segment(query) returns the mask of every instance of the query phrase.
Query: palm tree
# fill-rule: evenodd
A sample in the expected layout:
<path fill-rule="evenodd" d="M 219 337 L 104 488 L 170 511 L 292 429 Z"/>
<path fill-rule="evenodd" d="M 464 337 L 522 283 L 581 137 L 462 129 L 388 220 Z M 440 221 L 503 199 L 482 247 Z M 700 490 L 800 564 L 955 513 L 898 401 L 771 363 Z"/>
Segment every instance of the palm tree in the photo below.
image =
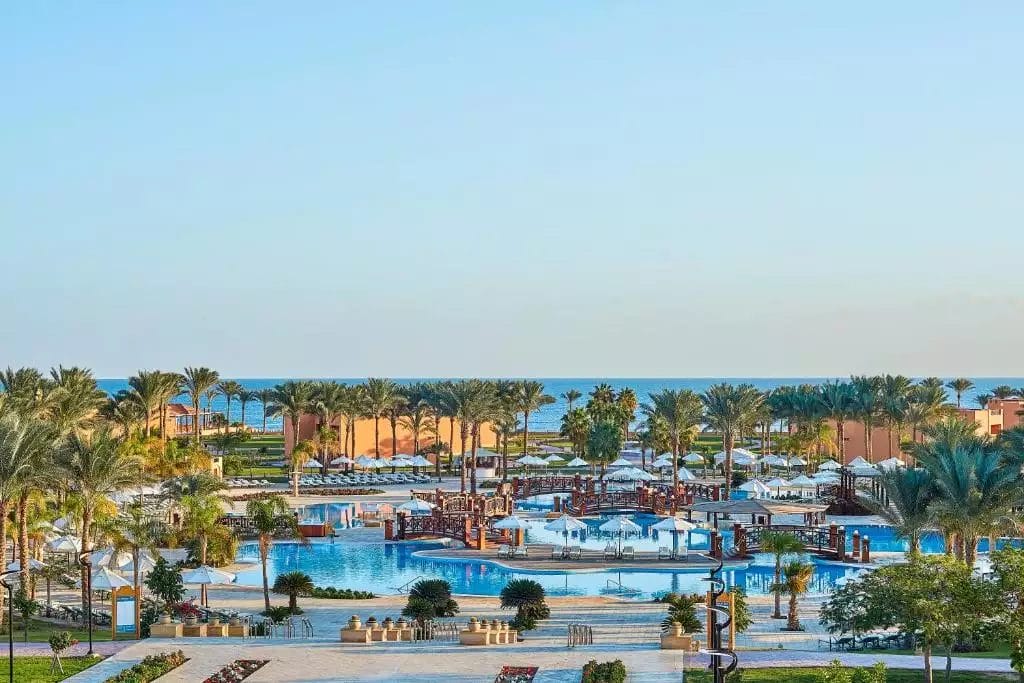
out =
<path fill-rule="evenodd" d="M 292 448 L 290 459 L 291 470 L 292 492 L 292 496 L 298 496 L 298 491 L 299 477 L 306 462 L 311 458 L 317 458 L 317 449 L 313 442 L 309 440 L 301 440 Z"/>
<path fill-rule="evenodd" d="M 762 534 L 760 551 L 774 555 L 775 559 L 774 578 L 774 584 L 779 585 L 782 579 L 783 558 L 788 555 L 803 553 L 805 549 L 802 541 L 792 533 L 780 532 L 767 532 Z M 774 590 L 774 610 L 772 618 L 779 619 L 783 618 L 781 611 L 781 593 Z"/>
<path fill-rule="evenodd" d="M 128 378 L 130 398 L 145 411 L 145 423 L 144 432 L 147 439 L 151 434 L 151 419 L 154 411 L 160 412 L 162 398 L 164 391 L 161 371 L 152 371 L 138 370 L 138 375 Z"/>
<path fill-rule="evenodd" d="M 573 411 L 573 403 L 582 397 L 582 393 L 575 389 L 569 389 L 560 396 L 567 401 L 567 412 Z"/>
<path fill-rule="evenodd" d="M 256 391 L 258 399 L 262 406 L 262 433 L 267 433 L 267 424 L 268 410 L 274 398 L 274 388 L 263 388 Z"/>
<path fill-rule="evenodd" d="M 638 404 L 637 396 L 632 388 L 626 387 L 620 390 L 616 398 L 616 402 L 621 410 L 623 415 L 623 422 L 624 440 L 629 441 L 629 434 L 630 422 L 634 419 Z"/>
<path fill-rule="evenodd" d="M 912 387 L 911 379 L 901 375 L 886 375 L 882 378 L 881 389 L 881 414 L 888 428 L 889 458 L 894 456 L 894 435 L 897 446 L 902 440 L 902 430 L 905 424 L 910 392 Z"/>
<path fill-rule="evenodd" d="M 792 561 L 784 566 L 782 580 L 772 586 L 772 591 L 776 593 L 785 593 L 789 595 L 789 602 L 787 620 L 787 630 L 794 631 L 802 630 L 798 616 L 798 597 L 807 591 L 814 571 L 814 564 L 798 561 Z"/>
<path fill-rule="evenodd" d="M 687 389 L 677 390 L 665 389 L 657 393 L 649 395 L 651 403 L 642 409 L 649 419 L 658 419 L 666 427 L 673 454 L 673 487 L 678 488 L 678 463 L 682 450 L 688 449 L 694 431 L 699 427 L 702 417 L 702 405 L 700 397 L 692 391 Z"/>
<path fill-rule="evenodd" d="M 82 552 L 92 550 L 92 524 L 96 512 L 112 492 L 139 483 L 142 475 L 141 463 L 135 455 L 121 448 L 107 427 L 102 427 L 92 433 L 72 433 L 55 453 L 54 467 L 64 472 L 69 492 L 77 494 L 81 515 L 80 527 Z M 88 597 L 86 590 L 88 579 L 82 567 L 82 605 L 85 610 Z"/>
<path fill-rule="evenodd" d="M 587 450 L 590 458 L 600 464 L 600 477 L 604 478 L 606 464 L 617 458 L 622 448 L 623 442 L 621 428 L 618 423 L 607 420 L 599 420 L 592 425 L 587 442 Z"/>
<path fill-rule="evenodd" d="M 132 395 L 130 391 L 123 390 L 106 402 L 100 411 L 101 416 L 107 421 L 118 426 L 125 438 L 129 438 L 134 435 L 136 427 L 140 424 L 149 425 L 145 409 Z"/>
<path fill-rule="evenodd" d="M 981 393 L 976 396 L 976 400 L 978 404 L 981 409 L 986 409 L 989 402 L 994 398 L 995 398 L 993 394 L 989 393 Z"/>
<path fill-rule="evenodd" d="M 475 495 L 477 489 L 477 449 L 480 441 L 481 429 L 483 425 L 494 417 L 501 408 L 494 383 L 480 380 L 470 380 L 475 383 L 472 401 L 464 417 L 470 421 L 471 427 L 471 449 L 470 492 Z"/>
<path fill-rule="evenodd" d="M 312 578 L 306 573 L 299 571 L 293 571 L 278 575 L 275 581 L 273 589 L 275 593 L 287 595 L 289 600 L 288 605 L 289 609 L 292 614 L 297 614 L 301 613 L 297 605 L 297 597 L 309 595 L 315 587 Z"/>
<path fill-rule="evenodd" d="M 90 429 L 95 422 L 101 409 L 108 399 L 107 393 L 99 389 L 91 370 L 83 368 L 59 366 L 50 370 L 50 380 L 44 393 L 46 401 L 46 416 L 48 420 L 60 434 L 67 434 L 77 430 Z"/>
<path fill-rule="evenodd" d="M 955 392 L 957 408 L 961 408 L 961 403 L 962 395 L 975 387 L 974 382 L 967 378 L 960 377 L 950 380 L 945 386 Z"/>
<path fill-rule="evenodd" d="M 379 439 L 379 421 L 394 405 L 400 393 L 400 388 L 393 380 L 381 378 L 369 378 L 365 385 L 366 395 L 366 407 L 368 416 L 374 418 L 375 450 L 375 456 L 380 458 Z"/>
<path fill-rule="evenodd" d="M 524 415 L 523 440 L 523 455 L 527 455 L 527 447 L 529 428 L 529 415 L 545 406 L 555 402 L 555 398 L 545 393 L 543 383 L 531 380 L 524 380 L 519 383 L 517 394 L 518 411 Z"/>
<path fill-rule="evenodd" d="M 183 376 L 177 373 L 158 371 L 159 393 L 159 403 L 161 439 L 166 442 L 168 437 L 166 425 L 167 425 L 167 416 L 168 404 L 181 393 L 184 380 Z"/>
<path fill-rule="evenodd" d="M 906 419 L 912 428 L 912 441 L 916 443 L 919 430 L 932 423 L 944 414 L 949 414 L 952 408 L 946 404 L 946 394 L 942 387 L 921 384 L 912 388 L 908 396 L 908 403 L 906 413 Z"/>
<path fill-rule="evenodd" d="M 217 392 L 224 397 L 226 401 L 225 418 L 225 433 L 229 432 L 231 420 L 230 418 L 232 401 L 244 389 L 240 383 L 234 380 L 226 380 L 219 382 L 216 388 Z"/>
<path fill-rule="evenodd" d="M 737 435 L 745 428 L 754 422 L 763 397 L 755 388 L 749 385 L 736 386 L 725 383 L 721 383 L 712 386 L 700 396 L 705 408 L 705 419 L 709 427 L 722 433 L 725 456 L 724 466 L 725 474 L 724 499 L 728 500 L 730 496 L 732 468 L 732 453 Z"/>
<path fill-rule="evenodd" d="M 191 401 L 194 412 L 194 441 L 197 446 L 200 441 L 200 406 L 202 396 L 215 386 L 219 380 L 219 372 L 205 367 L 185 367 L 183 386 Z"/>
<path fill-rule="evenodd" d="M 600 383 L 590 392 L 591 402 L 610 404 L 614 402 L 615 396 L 614 390 L 610 384 L 606 383 Z"/>
<path fill-rule="evenodd" d="M 298 532 L 296 520 L 284 498 L 279 495 L 271 495 L 249 500 L 246 506 L 246 514 L 252 523 L 252 529 L 257 536 L 262 572 L 262 578 L 265 607 L 265 611 L 270 609 L 268 574 L 267 570 L 269 553 L 275 535 L 282 527 L 286 529 L 293 528 L 293 537 L 302 536 Z"/>
<path fill-rule="evenodd" d="M 320 419 L 320 426 L 318 430 L 323 451 L 321 455 L 322 473 L 326 475 L 328 462 L 328 451 L 332 450 L 331 443 L 334 439 L 333 426 L 334 421 L 342 414 L 346 406 L 347 398 L 347 386 L 333 381 L 325 381 L 315 383 L 312 390 L 311 407 Z M 339 427 L 338 434 L 340 439 L 341 431 Z"/>
<path fill-rule="evenodd" d="M 346 423 L 345 434 L 345 449 L 351 459 L 356 455 L 356 426 L 358 421 L 366 412 L 366 394 L 364 385 L 354 385 L 345 389 L 341 411 Z"/>
<path fill-rule="evenodd" d="M 183 511 L 182 526 L 181 530 L 184 536 L 198 540 L 199 559 L 200 565 L 206 565 L 209 541 L 210 537 L 214 535 L 219 525 L 219 520 L 224 514 L 220 497 L 214 494 L 189 494 L 182 497 L 179 503 Z M 200 601 L 203 606 L 207 605 L 207 590 L 205 585 L 201 585 Z"/>
<path fill-rule="evenodd" d="M 496 402 L 493 388 L 482 380 L 470 379 L 452 383 L 449 388 L 447 401 L 450 401 L 454 416 L 458 418 L 460 425 L 461 451 L 462 458 L 460 468 L 460 491 L 466 492 L 466 467 L 471 467 L 471 485 L 475 487 L 476 474 L 475 459 L 476 446 L 479 424 L 488 418 Z M 466 440 L 472 435 L 470 459 L 466 457 Z"/>
<path fill-rule="evenodd" d="M 271 401 L 265 410 L 269 416 L 287 418 L 292 428 L 293 447 L 300 442 L 299 425 L 302 415 L 310 411 L 312 400 L 312 384 L 307 381 L 294 381 L 290 380 L 274 386 L 272 393 Z"/>
<path fill-rule="evenodd" d="M 992 395 L 996 398 L 1002 400 L 1008 399 L 1015 394 L 1015 390 L 1008 385 L 999 385 L 991 390 Z"/>
<path fill-rule="evenodd" d="M 845 465 L 845 422 L 855 414 L 854 390 L 850 384 L 843 382 L 836 381 L 826 383 L 819 388 L 818 397 L 823 406 L 825 415 L 836 423 L 836 429 L 839 461 Z"/>
<path fill-rule="evenodd" d="M 853 416 L 860 421 L 864 428 L 864 447 L 865 457 L 869 462 L 873 462 L 873 444 L 872 439 L 873 427 L 878 424 L 881 398 L 881 377 L 855 376 L 850 379 L 853 390 L 852 401 Z"/>
<path fill-rule="evenodd" d="M 167 535 L 167 527 L 163 521 L 146 513 L 141 502 L 133 502 L 120 514 L 102 522 L 102 531 L 111 538 L 114 549 L 118 551 L 127 549 L 131 552 L 133 569 L 133 585 L 137 593 L 140 591 L 140 572 L 141 550 L 154 552 Z"/>
<path fill-rule="evenodd" d="M 880 472 L 877 479 L 882 495 L 868 498 L 868 507 L 892 526 L 898 536 L 908 541 L 910 555 L 914 556 L 920 553 L 920 540 L 923 532 L 933 520 L 931 506 L 937 494 L 931 473 L 923 469 L 896 469 Z"/>
<path fill-rule="evenodd" d="M 592 424 L 589 414 L 582 408 L 574 408 L 563 415 L 561 422 L 560 434 L 572 443 L 574 454 L 582 458 L 586 456 L 586 445 Z"/>
<path fill-rule="evenodd" d="M 398 387 L 390 403 L 385 410 L 391 429 L 392 441 L 391 457 L 394 458 L 397 454 L 397 427 L 401 417 L 407 409 L 407 397 L 405 391 L 402 387 Z M 396 471 L 393 467 L 392 472 Z"/>
<path fill-rule="evenodd" d="M 260 398 L 258 392 L 248 389 L 244 387 L 240 387 L 239 391 L 236 394 L 240 404 L 241 413 L 240 417 L 241 429 L 243 432 L 247 430 L 246 423 L 246 407 L 248 403 L 254 402 Z"/>

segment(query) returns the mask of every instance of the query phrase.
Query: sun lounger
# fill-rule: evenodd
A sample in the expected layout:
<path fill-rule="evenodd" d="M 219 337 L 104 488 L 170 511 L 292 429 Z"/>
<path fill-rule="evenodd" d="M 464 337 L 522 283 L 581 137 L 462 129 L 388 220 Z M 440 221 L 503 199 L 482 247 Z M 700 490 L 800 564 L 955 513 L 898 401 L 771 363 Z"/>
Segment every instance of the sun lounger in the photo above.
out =
<path fill-rule="evenodd" d="M 577 545 L 569 547 L 568 552 L 568 559 L 582 559 L 582 549 L 580 545 Z"/>
<path fill-rule="evenodd" d="M 526 545 L 519 545 L 514 548 L 513 551 L 512 557 L 520 557 L 524 558 L 528 556 L 528 549 Z"/>
<path fill-rule="evenodd" d="M 511 547 L 506 544 L 501 544 L 498 549 L 497 553 L 499 558 L 507 558 L 511 557 L 512 551 Z"/>
<path fill-rule="evenodd" d="M 618 553 L 616 547 L 612 544 L 607 544 L 603 551 L 603 555 L 605 559 L 613 559 L 617 558 Z"/>
<path fill-rule="evenodd" d="M 635 551 L 634 547 L 630 546 L 624 546 L 622 549 L 621 559 L 635 559 Z"/>
<path fill-rule="evenodd" d="M 567 554 L 567 548 L 555 545 L 553 545 L 551 549 L 551 559 L 563 559 Z"/>
<path fill-rule="evenodd" d="M 672 553 L 670 548 L 663 546 L 658 549 L 658 560 L 667 559 L 672 559 Z"/>

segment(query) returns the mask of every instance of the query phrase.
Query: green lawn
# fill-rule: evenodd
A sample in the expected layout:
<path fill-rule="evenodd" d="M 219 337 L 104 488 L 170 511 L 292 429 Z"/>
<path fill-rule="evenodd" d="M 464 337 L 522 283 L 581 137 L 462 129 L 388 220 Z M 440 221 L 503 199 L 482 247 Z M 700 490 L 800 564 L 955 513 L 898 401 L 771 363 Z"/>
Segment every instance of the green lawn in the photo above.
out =
<path fill-rule="evenodd" d="M 1004 659 L 1009 659 L 1011 655 L 1011 650 L 1008 643 L 998 643 L 994 649 L 989 651 L 969 652 L 956 652 L 952 654 L 953 658 L 962 657 L 993 658 Z M 879 653 L 892 654 L 902 654 L 907 655 L 916 654 L 911 650 L 880 650 Z M 937 650 L 933 653 L 933 657 L 945 658 L 945 652 Z M 868 650 L 864 652 L 870 653 L 875 651 Z"/>
<path fill-rule="evenodd" d="M 820 683 L 821 668 L 763 668 L 759 669 L 742 669 L 742 683 Z M 951 683 L 1004 683 L 1017 677 L 1013 674 L 992 674 L 976 672 L 959 672 L 953 671 L 950 679 Z M 887 683 L 921 683 L 924 679 L 922 670 L 887 669 Z M 713 680 L 709 671 L 690 671 L 687 676 L 688 683 L 708 683 Z M 937 664 L 933 678 L 936 682 L 944 680 L 944 670 Z"/>
<path fill-rule="evenodd" d="M 52 683 L 64 680 L 102 661 L 102 657 L 68 657 L 62 658 L 64 674 L 56 673 L 50 674 L 51 659 L 47 656 L 15 656 L 15 662 L 14 681 L 29 683 Z M 1 657 L 0 662 L 0 676 L 6 679 L 9 668 L 9 661 L 8 657 Z"/>
<path fill-rule="evenodd" d="M 55 631 L 67 631 L 71 633 L 72 637 L 82 642 L 88 642 L 88 632 L 86 628 L 81 626 L 67 626 L 39 620 L 31 619 L 29 630 L 28 642 L 47 642 L 51 633 Z M 93 641 L 109 641 L 111 637 L 110 626 L 103 626 L 93 625 Z M 20 621 L 16 621 L 14 636 L 15 642 L 24 642 L 24 629 L 20 627 Z M 7 631 L 6 624 L 1 632 L 5 640 Z"/>

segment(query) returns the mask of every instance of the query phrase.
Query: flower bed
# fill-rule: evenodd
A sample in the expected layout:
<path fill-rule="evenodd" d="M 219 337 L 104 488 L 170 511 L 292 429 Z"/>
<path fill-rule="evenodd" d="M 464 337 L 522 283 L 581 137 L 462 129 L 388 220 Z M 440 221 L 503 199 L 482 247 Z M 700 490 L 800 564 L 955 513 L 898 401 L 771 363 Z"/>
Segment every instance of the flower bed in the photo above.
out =
<path fill-rule="evenodd" d="M 247 678 L 266 664 L 270 660 L 236 660 L 230 664 L 225 666 L 209 678 L 205 679 L 203 683 L 237 683 Z"/>
<path fill-rule="evenodd" d="M 147 683 L 153 681 L 185 663 L 187 660 L 181 650 L 171 653 L 161 653 L 145 657 L 141 662 L 113 676 L 106 679 L 105 683 Z"/>

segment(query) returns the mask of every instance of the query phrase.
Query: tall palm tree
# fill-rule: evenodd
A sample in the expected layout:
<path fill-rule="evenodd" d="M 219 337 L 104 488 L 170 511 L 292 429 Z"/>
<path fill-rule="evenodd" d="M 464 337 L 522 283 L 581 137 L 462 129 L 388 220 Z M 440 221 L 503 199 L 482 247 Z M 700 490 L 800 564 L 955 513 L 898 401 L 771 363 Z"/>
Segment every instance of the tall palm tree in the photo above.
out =
<path fill-rule="evenodd" d="M 908 541 L 909 553 L 913 556 L 920 553 L 920 540 L 923 532 L 933 520 L 931 506 L 937 494 L 931 473 L 923 469 L 896 469 L 880 472 L 877 479 L 883 496 L 868 498 L 868 507 L 892 526 L 898 536 Z"/>
<path fill-rule="evenodd" d="M 309 542 L 299 533 L 295 516 L 291 514 L 291 509 L 283 497 L 279 495 L 270 495 L 248 501 L 246 508 L 246 515 L 252 521 L 253 529 L 257 536 L 262 572 L 262 576 L 265 610 L 269 611 L 270 607 L 268 572 L 268 558 L 275 536 L 283 530 L 288 531 L 291 538 L 300 538 L 305 543 Z"/>
<path fill-rule="evenodd" d="M 240 383 L 234 380 L 221 380 L 216 387 L 217 392 L 224 397 L 226 402 L 225 415 L 225 433 L 229 432 L 231 421 L 231 404 L 234 398 L 244 389 Z"/>
<path fill-rule="evenodd" d="M 648 419 L 659 419 L 667 430 L 673 454 L 673 487 L 677 489 L 679 481 L 678 477 L 679 459 L 681 452 L 689 447 L 693 434 L 700 425 L 702 418 L 702 399 L 693 391 L 686 389 L 677 390 L 665 389 L 649 396 L 651 403 L 642 408 Z"/>
<path fill-rule="evenodd" d="M 461 451 L 460 480 L 460 491 L 466 492 L 466 470 L 470 467 L 472 484 L 475 488 L 475 451 L 476 438 L 479 423 L 486 420 L 496 398 L 493 393 L 493 388 L 482 380 L 470 379 L 452 383 L 448 392 L 454 416 L 458 419 L 460 427 Z M 467 459 L 466 440 L 472 436 L 469 455 Z"/>
<path fill-rule="evenodd" d="M 271 400 L 266 409 L 267 415 L 288 420 L 292 429 L 293 441 L 293 447 L 299 443 L 300 439 L 299 429 L 301 417 L 310 411 L 313 395 L 313 384 L 308 381 L 296 381 L 290 380 L 274 386 L 272 393 Z"/>
<path fill-rule="evenodd" d="M 760 551 L 774 555 L 775 561 L 773 584 L 779 584 L 782 580 L 783 561 L 786 556 L 802 554 L 805 550 L 803 542 L 794 534 L 785 532 L 767 532 L 762 534 Z M 781 611 L 781 593 L 774 590 L 774 610 L 772 618 L 779 619 L 783 618 Z"/>
<path fill-rule="evenodd" d="M 9 367 L 0 376 L 0 386 L 3 390 L 7 407 L 23 417 L 32 418 L 42 418 L 48 410 L 47 401 L 47 383 L 44 377 L 37 369 L 24 367 L 16 370 Z"/>
<path fill-rule="evenodd" d="M 207 565 L 209 540 L 215 533 L 219 525 L 219 521 L 224 513 L 220 497 L 213 494 L 189 494 L 182 497 L 179 503 L 183 511 L 182 522 L 182 532 L 188 538 L 196 539 L 198 543 L 199 555 L 199 561 L 201 565 Z M 207 586 L 202 584 L 200 594 L 200 603 L 204 606 L 208 604 L 207 597 Z"/>
<path fill-rule="evenodd" d="M 902 440 L 902 431 L 906 422 L 906 414 L 909 403 L 909 395 L 913 384 L 910 379 L 901 375 L 886 375 L 882 378 L 881 389 L 881 413 L 888 430 L 889 458 L 894 456 L 894 438 L 897 446 Z"/>
<path fill-rule="evenodd" d="M 318 430 L 320 432 L 322 474 L 326 475 L 329 460 L 327 451 L 332 450 L 330 443 L 333 439 L 333 423 L 344 411 L 348 397 L 347 386 L 333 381 L 322 381 L 314 384 L 312 389 L 311 404 L 311 409 L 318 416 L 320 423 Z M 338 435 L 340 440 L 341 430 L 339 425 Z"/>
<path fill-rule="evenodd" d="M 267 424 L 268 410 L 274 398 L 274 388 L 263 388 L 256 391 L 258 399 L 262 406 L 262 433 L 267 433 Z"/>
<path fill-rule="evenodd" d="M 1003 400 L 1008 399 L 1015 395 L 1015 390 L 1008 385 L 1000 385 L 993 388 L 991 392 L 995 398 Z"/>
<path fill-rule="evenodd" d="M 248 389 L 244 387 L 240 387 L 239 391 L 236 394 L 240 404 L 241 416 L 240 414 L 241 431 L 246 431 L 246 410 L 247 404 L 257 401 L 260 398 L 258 392 Z"/>
<path fill-rule="evenodd" d="M 845 422 L 855 414 L 854 388 L 848 383 L 836 381 L 829 381 L 821 386 L 818 393 L 818 397 L 822 404 L 826 416 L 835 422 L 837 439 L 839 461 L 845 465 Z"/>
<path fill-rule="evenodd" d="M 206 367 L 186 367 L 183 377 L 183 386 L 190 399 L 194 412 L 194 442 L 197 446 L 200 442 L 200 416 L 201 400 L 204 395 L 216 385 L 219 380 L 219 372 Z"/>
<path fill-rule="evenodd" d="M 532 380 L 524 380 L 519 383 L 517 394 L 518 409 L 523 415 L 524 424 L 523 431 L 523 455 L 527 455 L 527 446 L 529 430 L 529 415 L 545 406 L 555 402 L 555 398 L 545 393 L 543 383 Z"/>
<path fill-rule="evenodd" d="M 582 393 L 575 389 L 569 389 L 560 396 L 567 401 L 567 412 L 572 411 L 574 403 L 582 397 Z"/>
<path fill-rule="evenodd" d="M 154 412 L 159 412 L 161 405 L 161 398 L 164 392 L 160 370 L 152 371 L 139 370 L 137 375 L 128 378 L 130 398 L 145 411 L 145 423 L 144 432 L 147 439 L 151 434 L 151 419 Z"/>
<path fill-rule="evenodd" d="M 582 408 L 574 408 L 563 415 L 561 423 L 560 434 L 571 442 L 574 454 L 582 459 L 586 454 L 586 444 L 592 424 L 589 414 Z"/>
<path fill-rule="evenodd" d="M 100 410 L 101 417 L 107 421 L 118 426 L 125 438 L 129 438 L 135 434 L 136 427 L 142 423 L 144 437 L 149 438 L 144 434 L 148 421 L 146 411 L 130 391 L 123 390 L 108 400 Z"/>
<path fill-rule="evenodd" d="M 391 428 L 392 442 L 391 457 L 397 456 L 397 427 L 401 417 L 406 412 L 408 400 L 404 388 L 398 387 L 390 403 L 387 407 L 385 412 Z"/>
<path fill-rule="evenodd" d="M 96 511 L 112 492 L 139 483 L 142 477 L 141 461 L 128 450 L 122 449 L 108 428 L 102 427 L 90 433 L 72 433 L 55 453 L 54 467 L 64 472 L 69 491 L 77 495 L 80 507 L 80 527 L 82 552 L 92 550 L 92 525 Z M 82 568 L 82 605 L 85 610 L 88 597 L 86 590 L 88 578 Z"/>
<path fill-rule="evenodd" d="M 107 401 L 108 395 L 99 388 L 91 370 L 84 368 L 59 366 L 50 370 L 50 380 L 48 384 L 47 409 L 47 419 L 60 434 L 67 434 L 73 431 L 91 428 L 96 421 L 100 410 Z"/>
<path fill-rule="evenodd" d="M 341 411 L 345 418 L 346 426 L 345 431 L 346 451 L 351 459 L 356 457 L 356 426 L 359 419 L 367 412 L 366 407 L 367 399 L 364 385 L 359 384 L 346 388 Z"/>
<path fill-rule="evenodd" d="M 708 426 L 722 434 L 725 457 L 724 465 L 725 475 L 724 497 L 727 501 L 730 497 L 732 469 L 732 454 L 736 438 L 739 433 L 754 422 L 763 397 L 755 388 L 749 385 L 735 385 L 721 383 L 712 386 L 700 396 L 705 408 L 705 420 Z"/>
<path fill-rule="evenodd" d="M 956 397 L 956 402 L 957 408 L 961 408 L 961 401 L 963 394 L 975 388 L 975 383 L 970 379 L 961 377 L 950 380 L 945 386 L 954 392 Z"/>
<path fill-rule="evenodd" d="M 906 413 L 906 419 L 912 428 L 912 441 L 916 442 L 919 431 L 944 415 L 949 415 L 952 408 L 946 404 L 946 395 L 943 388 L 932 385 L 925 385 L 921 384 L 912 388 L 908 396 L 908 403 Z"/>
<path fill-rule="evenodd" d="M 864 447 L 865 457 L 869 462 L 873 462 L 873 427 L 878 424 L 881 399 L 881 377 L 855 376 L 850 379 L 853 390 L 852 401 L 853 416 L 862 424 L 864 431 Z"/>
<path fill-rule="evenodd" d="M 483 425 L 494 418 L 499 411 L 501 406 L 498 397 L 495 384 L 487 381 L 471 380 L 473 387 L 472 401 L 467 407 L 467 411 L 464 416 L 470 422 L 471 436 L 470 489 L 472 494 L 477 493 L 477 451 Z"/>
<path fill-rule="evenodd" d="M 630 422 L 633 420 L 638 406 L 638 399 L 633 389 L 626 387 L 621 389 L 616 397 L 616 402 L 621 410 L 623 418 L 623 424 L 624 440 L 629 441 L 629 436 Z"/>
<path fill-rule="evenodd" d="M 400 393 L 400 386 L 391 379 L 379 378 L 369 378 L 365 385 L 367 414 L 374 419 L 375 446 L 374 451 L 376 457 L 380 458 L 379 435 L 379 422 L 395 404 Z"/>

